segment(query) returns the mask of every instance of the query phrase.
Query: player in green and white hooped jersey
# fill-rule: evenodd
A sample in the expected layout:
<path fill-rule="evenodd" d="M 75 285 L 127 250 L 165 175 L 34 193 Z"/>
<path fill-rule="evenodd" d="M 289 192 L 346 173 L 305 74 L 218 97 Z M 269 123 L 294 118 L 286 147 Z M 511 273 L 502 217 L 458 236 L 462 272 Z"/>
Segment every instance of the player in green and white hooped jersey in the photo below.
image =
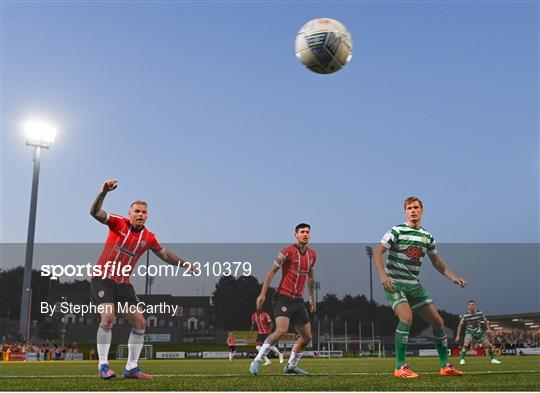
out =
<path fill-rule="evenodd" d="M 489 322 L 481 311 L 476 308 L 476 302 L 473 300 L 469 300 L 467 304 L 468 311 L 465 314 L 461 315 L 456 335 L 456 343 L 459 344 L 462 326 L 465 326 L 465 334 L 464 343 L 461 350 L 461 357 L 460 364 L 465 364 L 466 353 L 471 342 L 481 342 L 484 349 L 486 349 L 491 362 L 494 364 L 500 364 L 501 362 L 494 358 L 493 347 L 486 335 L 486 332 L 491 333 Z"/>
<path fill-rule="evenodd" d="M 395 226 L 384 235 L 374 254 L 374 259 L 385 294 L 399 320 L 395 335 L 396 363 L 395 377 L 414 378 L 419 375 L 414 373 L 405 362 L 405 355 L 410 327 L 413 319 L 412 310 L 414 310 L 432 327 L 440 363 L 440 374 L 445 376 L 462 375 L 461 371 L 455 369 L 448 361 L 448 351 L 447 336 L 444 330 L 444 323 L 428 293 L 420 284 L 418 280 L 422 257 L 427 253 L 434 267 L 443 275 L 461 287 L 467 286 L 467 281 L 455 275 L 445 263 L 437 251 L 435 240 L 431 234 L 421 227 L 423 208 L 422 202 L 417 197 L 409 197 L 404 202 L 404 206 L 407 223 Z M 383 253 L 389 252 L 386 265 L 383 260 Z"/>

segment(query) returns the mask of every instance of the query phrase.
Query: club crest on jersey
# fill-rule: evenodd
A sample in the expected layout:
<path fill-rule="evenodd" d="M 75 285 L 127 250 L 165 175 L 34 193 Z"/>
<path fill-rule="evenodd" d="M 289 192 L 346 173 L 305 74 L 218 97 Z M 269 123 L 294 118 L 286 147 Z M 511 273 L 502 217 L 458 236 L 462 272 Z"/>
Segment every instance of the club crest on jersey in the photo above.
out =
<path fill-rule="evenodd" d="M 102 290 L 98 292 L 98 296 L 101 298 L 104 296 L 105 292 L 105 291 Z"/>
<path fill-rule="evenodd" d="M 420 260 L 424 255 L 424 253 L 421 247 L 413 246 L 409 246 L 406 251 L 406 254 L 412 261 L 416 262 L 420 262 Z"/>
<path fill-rule="evenodd" d="M 281 310 L 283 311 L 281 312 L 286 312 L 287 311 L 287 307 L 286 306 L 282 306 Z"/>
<path fill-rule="evenodd" d="M 147 242 L 144 240 L 143 239 L 140 243 L 141 246 L 144 247 L 146 246 Z"/>

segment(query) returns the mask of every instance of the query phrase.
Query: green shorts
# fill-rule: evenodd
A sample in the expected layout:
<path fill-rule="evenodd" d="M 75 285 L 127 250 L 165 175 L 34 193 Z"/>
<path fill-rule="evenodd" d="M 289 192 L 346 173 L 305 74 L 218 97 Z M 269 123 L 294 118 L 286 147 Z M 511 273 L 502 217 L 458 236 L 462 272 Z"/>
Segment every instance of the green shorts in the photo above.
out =
<path fill-rule="evenodd" d="M 394 291 L 392 292 L 385 291 L 385 295 L 394 311 L 397 305 L 407 301 L 413 310 L 433 303 L 428 292 L 419 284 L 399 284 L 393 283 Z"/>
<path fill-rule="evenodd" d="M 480 342 L 484 340 L 487 340 L 487 337 L 484 332 L 476 333 L 470 332 L 466 332 L 465 335 L 465 340 L 469 340 L 473 343 Z"/>

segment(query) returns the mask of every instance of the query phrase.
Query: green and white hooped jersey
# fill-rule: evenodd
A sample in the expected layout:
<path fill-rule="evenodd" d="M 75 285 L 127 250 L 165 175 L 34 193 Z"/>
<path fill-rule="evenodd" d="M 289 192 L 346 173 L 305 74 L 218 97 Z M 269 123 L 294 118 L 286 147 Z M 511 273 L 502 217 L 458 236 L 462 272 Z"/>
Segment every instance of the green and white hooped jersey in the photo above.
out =
<path fill-rule="evenodd" d="M 393 283 L 404 284 L 419 284 L 418 277 L 420 271 L 421 259 L 426 253 L 432 255 L 437 253 L 436 244 L 434 237 L 422 227 L 416 228 L 410 226 L 405 223 L 395 226 L 384 235 L 380 242 L 389 252 L 385 268 L 387 275 Z"/>
<path fill-rule="evenodd" d="M 468 312 L 460 316 L 460 324 L 465 325 L 465 334 L 479 334 L 483 333 L 483 327 L 487 327 L 487 320 L 482 311 L 477 310 L 473 313 Z"/>

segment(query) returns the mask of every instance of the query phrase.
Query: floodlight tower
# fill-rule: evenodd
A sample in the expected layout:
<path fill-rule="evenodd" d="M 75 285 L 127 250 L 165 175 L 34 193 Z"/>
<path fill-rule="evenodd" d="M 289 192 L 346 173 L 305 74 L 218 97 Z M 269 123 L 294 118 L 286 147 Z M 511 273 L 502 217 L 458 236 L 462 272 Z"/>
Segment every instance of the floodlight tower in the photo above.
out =
<path fill-rule="evenodd" d="M 33 119 L 24 124 L 24 130 L 26 134 L 26 145 L 34 148 L 33 155 L 34 164 L 29 218 L 24 273 L 22 289 L 19 328 L 20 333 L 27 332 L 30 321 L 30 317 L 29 313 L 31 300 L 31 281 L 33 257 L 35 228 L 37 204 L 38 188 L 40 164 L 41 150 L 49 148 L 55 140 L 57 129 L 53 126 L 41 120 Z"/>

